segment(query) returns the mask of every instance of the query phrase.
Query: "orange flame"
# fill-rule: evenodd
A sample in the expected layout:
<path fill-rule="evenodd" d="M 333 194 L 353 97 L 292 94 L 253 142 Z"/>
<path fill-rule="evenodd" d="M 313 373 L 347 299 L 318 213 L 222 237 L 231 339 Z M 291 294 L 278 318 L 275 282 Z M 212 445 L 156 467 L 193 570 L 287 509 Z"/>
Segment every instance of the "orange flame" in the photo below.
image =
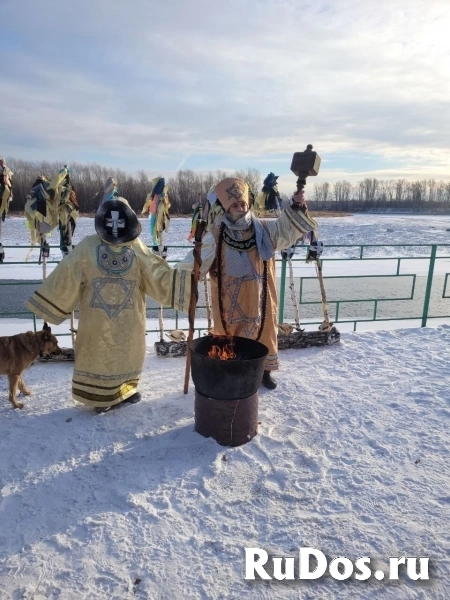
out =
<path fill-rule="evenodd" d="M 214 344 L 208 352 L 207 355 L 208 357 L 223 360 L 228 360 L 236 358 L 236 354 L 233 347 L 233 343 L 234 342 L 230 341 L 221 346 Z"/>

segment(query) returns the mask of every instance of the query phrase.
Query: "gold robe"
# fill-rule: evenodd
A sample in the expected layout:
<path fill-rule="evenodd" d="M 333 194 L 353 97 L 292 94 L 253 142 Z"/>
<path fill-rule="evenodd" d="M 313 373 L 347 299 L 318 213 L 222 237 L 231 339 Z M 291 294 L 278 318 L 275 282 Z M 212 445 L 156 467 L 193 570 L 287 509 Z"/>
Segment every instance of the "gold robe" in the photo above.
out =
<path fill-rule="evenodd" d="M 277 301 L 275 257 L 270 258 L 267 262 L 267 282 L 263 278 L 263 261 L 254 243 L 244 243 L 253 239 L 254 226 L 242 233 L 242 239 L 236 239 L 231 230 L 225 228 L 226 238 L 222 245 L 222 265 L 217 265 L 217 243 L 219 235 L 220 223 L 216 222 L 214 229 L 204 237 L 202 248 L 202 259 L 201 276 L 209 272 L 211 281 L 211 299 L 214 323 L 213 333 L 220 336 L 225 333 L 222 323 L 219 306 L 218 279 L 218 269 L 221 267 L 223 314 L 229 335 L 257 339 L 262 321 L 264 325 L 259 341 L 267 346 L 269 352 L 265 364 L 265 370 L 278 370 L 277 321 Z M 288 207 L 282 211 L 278 219 L 260 222 L 268 234 L 274 251 L 283 250 L 294 244 L 308 232 L 317 229 L 317 224 L 308 212 L 304 213 Z M 178 268 L 193 269 L 193 256 L 191 252 L 185 259 L 177 264 Z M 264 294 L 266 294 L 266 308 L 264 316 L 262 311 Z M 248 259 L 241 255 L 248 254 Z"/>
<path fill-rule="evenodd" d="M 2 168 L 0 165 L 0 173 L 3 177 L 3 184 L 0 184 L 0 219 L 4 215 L 8 214 L 9 204 L 12 199 L 12 187 L 11 180 L 13 173 L 5 164 Z"/>
<path fill-rule="evenodd" d="M 75 360 L 72 387 L 73 399 L 91 407 L 105 407 L 120 403 L 135 393 L 142 370 L 145 356 L 146 303 L 144 295 L 148 295 L 161 304 L 187 312 L 189 305 L 191 278 L 189 272 L 173 269 L 161 258 L 148 250 L 140 239 L 117 245 L 105 242 L 95 233 L 84 238 L 69 255 L 65 257 L 26 303 L 26 307 L 44 320 L 57 325 L 64 322 L 79 303 L 79 318 L 75 349 Z"/>

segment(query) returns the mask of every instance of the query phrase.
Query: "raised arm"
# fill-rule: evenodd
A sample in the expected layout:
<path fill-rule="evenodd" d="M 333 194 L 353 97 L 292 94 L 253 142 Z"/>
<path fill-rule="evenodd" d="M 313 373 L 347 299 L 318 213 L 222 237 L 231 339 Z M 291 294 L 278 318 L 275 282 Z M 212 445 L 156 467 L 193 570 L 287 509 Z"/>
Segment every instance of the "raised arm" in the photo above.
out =
<path fill-rule="evenodd" d="M 265 226 L 271 238 L 275 250 L 283 250 L 293 245 L 303 238 L 308 231 L 317 231 L 318 225 L 314 219 L 310 216 L 304 197 L 304 191 L 302 190 L 295 194 L 288 207 L 283 210 L 281 214 L 276 220 L 265 223 Z"/>

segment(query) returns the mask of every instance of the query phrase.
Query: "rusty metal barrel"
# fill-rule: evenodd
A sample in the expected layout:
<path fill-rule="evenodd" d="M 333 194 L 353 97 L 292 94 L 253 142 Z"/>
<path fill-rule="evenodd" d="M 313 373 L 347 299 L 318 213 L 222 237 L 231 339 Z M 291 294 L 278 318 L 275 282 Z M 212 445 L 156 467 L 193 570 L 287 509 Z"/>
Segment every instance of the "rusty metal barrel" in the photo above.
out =
<path fill-rule="evenodd" d="M 264 371 L 264 364 L 268 351 L 267 347 L 256 341 L 236 336 L 224 339 L 213 336 L 206 336 L 190 342 L 192 377 L 195 387 L 195 430 L 206 437 L 213 437 L 219 444 L 232 447 L 242 445 L 250 441 L 257 434 L 258 414 L 258 391 Z M 230 339 L 236 354 L 235 358 L 228 360 L 208 357 L 208 353 L 214 344 L 230 343 Z"/>
<path fill-rule="evenodd" d="M 195 431 L 206 437 L 213 437 L 220 445 L 232 447 L 240 446 L 250 441 L 257 434 L 258 414 L 258 392 L 246 398 L 231 400 L 220 400 L 204 396 L 195 390 Z"/>

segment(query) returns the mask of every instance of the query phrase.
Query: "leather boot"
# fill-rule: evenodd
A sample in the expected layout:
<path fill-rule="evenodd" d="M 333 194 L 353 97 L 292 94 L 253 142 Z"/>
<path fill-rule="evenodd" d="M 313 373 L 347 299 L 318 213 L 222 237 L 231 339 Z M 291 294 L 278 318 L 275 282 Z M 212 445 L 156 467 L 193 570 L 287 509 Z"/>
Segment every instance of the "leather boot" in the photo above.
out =
<path fill-rule="evenodd" d="M 141 401 L 141 396 L 140 392 L 137 392 L 130 397 L 122 402 L 122 404 L 126 403 L 135 404 Z"/>
<path fill-rule="evenodd" d="M 277 383 L 275 379 L 271 376 L 271 372 L 265 369 L 262 380 L 262 384 L 268 389 L 272 390 L 276 388 L 277 387 Z"/>
<path fill-rule="evenodd" d="M 131 404 L 135 404 L 141 401 L 141 396 L 140 392 L 136 392 L 136 393 L 132 395 L 132 396 L 118 404 L 112 406 L 104 407 L 96 407 L 95 410 L 96 413 L 103 413 L 108 411 L 112 409 L 116 409 L 123 405 L 127 403 Z"/>

